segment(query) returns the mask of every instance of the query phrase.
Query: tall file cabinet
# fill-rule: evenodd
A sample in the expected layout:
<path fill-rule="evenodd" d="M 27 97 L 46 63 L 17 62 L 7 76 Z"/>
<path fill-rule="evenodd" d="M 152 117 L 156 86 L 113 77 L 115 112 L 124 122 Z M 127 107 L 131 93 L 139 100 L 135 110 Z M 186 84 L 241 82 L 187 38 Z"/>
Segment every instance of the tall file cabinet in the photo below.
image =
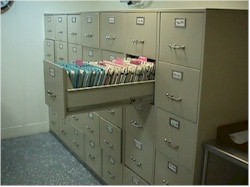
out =
<path fill-rule="evenodd" d="M 44 24 L 45 38 L 54 40 L 55 38 L 55 16 L 52 14 L 45 14 L 44 17 Z"/>
<path fill-rule="evenodd" d="M 81 19 L 81 14 L 70 14 L 68 15 L 67 16 L 67 32 L 68 42 L 70 43 L 77 44 L 81 45 L 82 44 L 81 40 L 82 42 L 82 36 Z"/>
<path fill-rule="evenodd" d="M 155 101 L 157 109 L 156 157 L 155 174 L 155 184 L 200 184 L 201 181 L 203 150 L 202 146 L 205 141 L 216 138 L 216 134 L 217 126 L 247 119 L 248 117 L 246 97 L 247 98 L 247 12 L 248 11 L 205 9 L 203 10 L 177 10 L 161 12 L 159 59 L 157 66 Z M 239 46 L 239 48 L 232 47 Z"/>

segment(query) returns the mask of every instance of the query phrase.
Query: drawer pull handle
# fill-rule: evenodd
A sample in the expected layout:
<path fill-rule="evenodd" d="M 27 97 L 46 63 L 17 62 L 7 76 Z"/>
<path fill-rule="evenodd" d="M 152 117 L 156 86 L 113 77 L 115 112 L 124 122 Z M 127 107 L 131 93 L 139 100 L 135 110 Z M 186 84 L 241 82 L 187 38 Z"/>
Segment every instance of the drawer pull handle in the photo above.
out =
<path fill-rule="evenodd" d="M 106 113 L 107 112 L 111 114 L 114 114 L 115 112 L 115 110 L 110 109 L 106 109 Z"/>
<path fill-rule="evenodd" d="M 94 37 L 92 36 L 94 35 L 90 34 L 85 33 L 84 36 L 87 37 Z"/>
<path fill-rule="evenodd" d="M 61 129 L 61 133 L 64 135 L 66 135 L 66 133 L 64 129 Z"/>
<path fill-rule="evenodd" d="M 48 54 L 45 56 L 50 57 L 51 57 L 51 54 Z"/>
<path fill-rule="evenodd" d="M 75 35 L 76 37 L 77 33 L 73 32 L 69 33 L 72 35 Z"/>
<path fill-rule="evenodd" d="M 110 170 L 106 169 L 106 171 L 110 178 L 113 178 L 111 179 L 115 178 L 115 176 L 111 174 Z"/>
<path fill-rule="evenodd" d="M 164 142 L 166 142 L 168 146 L 174 149 L 179 149 L 179 145 L 174 145 L 170 140 L 166 139 L 164 139 Z"/>
<path fill-rule="evenodd" d="M 52 30 L 47 30 L 47 32 L 52 32 Z"/>
<path fill-rule="evenodd" d="M 116 37 L 107 35 L 104 37 L 108 40 L 115 40 L 115 38 Z"/>
<path fill-rule="evenodd" d="M 137 40 L 133 38 L 132 41 L 133 43 L 140 44 L 144 44 L 144 40 Z"/>
<path fill-rule="evenodd" d="M 132 125 L 137 128 L 142 128 L 144 126 L 142 125 L 138 125 L 136 121 L 132 120 L 131 122 L 131 126 Z"/>
<path fill-rule="evenodd" d="M 53 125 L 57 124 L 56 123 L 56 122 L 52 120 L 51 123 Z"/>
<path fill-rule="evenodd" d="M 64 58 L 62 57 L 58 57 L 56 58 L 63 61 Z"/>
<path fill-rule="evenodd" d="M 73 144 L 76 146 L 78 146 L 79 145 L 76 140 L 73 140 Z"/>
<path fill-rule="evenodd" d="M 58 31 L 59 34 L 62 34 L 64 32 L 62 31 Z"/>
<path fill-rule="evenodd" d="M 96 158 L 89 153 L 88 154 L 88 157 L 92 160 L 93 160 L 95 159 Z"/>
<path fill-rule="evenodd" d="M 85 127 L 90 131 L 88 132 L 93 133 L 95 131 L 88 126 Z"/>
<path fill-rule="evenodd" d="M 175 49 L 185 49 L 185 45 L 181 45 L 173 44 L 170 43 L 169 46 L 170 48 Z"/>
<path fill-rule="evenodd" d="M 169 181 L 168 183 L 164 178 L 162 182 L 164 185 L 169 185 Z"/>
<path fill-rule="evenodd" d="M 112 149 L 113 147 L 112 143 L 111 145 L 110 142 L 105 139 L 104 141 L 108 147 Z"/>
<path fill-rule="evenodd" d="M 174 94 L 171 94 L 167 93 L 166 96 L 171 99 L 175 101 L 181 101 L 183 99 L 181 97 L 177 98 L 172 95 Z"/>
<path fill-rule="evenodd" d="M 78 120 L 78 118 L 77 117 L 73 115 L 72 118 L 76 120 L 77 122 Z"/>
<path fill-rule="evenodd" d="M 135 158 L 132 156 L 130 157 L 134 164 L 139 167 L 142 165 L 139 161 L 139 163 L 136 162 L 136 158 Z"/>
<path fill-rule="evenodd" d="M 55 100 L 56 96 L 57 95 L 53 95 L 53 92 L 49 90 L 47 90 L 47 95 L 53 99 Z"/>

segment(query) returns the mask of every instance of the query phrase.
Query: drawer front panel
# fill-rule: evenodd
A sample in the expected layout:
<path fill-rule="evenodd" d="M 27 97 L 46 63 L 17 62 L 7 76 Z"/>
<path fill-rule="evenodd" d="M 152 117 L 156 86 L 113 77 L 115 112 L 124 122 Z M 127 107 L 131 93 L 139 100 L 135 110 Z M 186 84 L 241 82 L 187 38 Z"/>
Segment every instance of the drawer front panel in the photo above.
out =
<path fill-rule="evenodd" d="M 55 41 L 55 62 L 59 62 L 62 61 L 67 62 L 68 60 L 68 44 L 65 42 Z"/>
<path fill-rule="evenodd" d="M 72 143 L 71 145 L 72 135 L 71 131 L 72 127 L 70 125 L 69 120 L 68 122 L 68 118 L 66 118 L 66 119 L 59 116 L 60 132 L 60 137 L 63 142 L 70 147 L 71 147 Z"/>
<path fill-rule="evenodd" d="M 141 104 L 137 105 L 131 105 L 126 107 L 126 133 L 133 137 L 137 138 L 142 139 L 146 142 L 147 145 L 151 145 L 153 146 L 155 132 L 156 122 L 156 112 L 154 108 L 151 104 Z"/>
<path fill-rule="evenodd" d="M 50 130 L 54 132 L 55 134 L 59 136 L 60 132 L 60 127 L 59 122 L 58 115 L 53 109 L 49 108 L 49 120 Z"/>
<path fill-rule="evenodd" d="M 123 168 L 122 164 L 118 161 L 112 156 L 108 154 L 104 151 L 103 152 L 103 177 L 107 184 L 112 185 L 121 185 L 122 183 L 122 172 Z"/>
<path fill-rule="evenodd" d="M 72 63 L 75 63 L 76 60 L 82 60 L 83 58 L 82 50 L 82 46 L 80 45 L 70 44 L 69 42 L 68 47 L 68 61 Z"/>
<path fill-rule="evenodd" d="M 100 133 L 100 122 L 99 115 L 93 112 L 88 112 L 90 113 L 86 113 L 82 114 L 82 119 L 83 123 L 85 135 L 91 139 L 91 140 L 95 141 L 96 145 L 100 146 L 99 145 Z"/>
<path fill-rule="evenodd" d="M 72 136 L 72 145 L 71 147 L 74 152 L 78 155 L 81 160 L 85 160 L 85 151 L 84 146 L 85 148 L 84 136 L 83 132 L 73 125 L 72 126 L 71 130 Z"/>
<path fill-rule="evenodd" d="M 55 58 L 55 52 L 54 54 L 55 48 L 55 44 L 53 40 L 51 40 L 45 39 L 44 44 L 44 59 L 50 61 L 50 62 L 54 62 Z"/>
<path fill-rule="evenodd" d="M 127 13 L 126 16 L 126 27 L 128 28 L 125 28 L 126 32 L 126 46 L 125 53 L 126 53 L 139 56 L 145 56 L 149 58 L 154 59 L 156 58 L 156 51 L 157 31 L 156 33 L 157 27 L 157 13 Z"/>
<path fill-rule="evenodd" d="M 68 15 L 67 17 L 68 21 L 67 19 L 68 27 L 68 42 L 70 42 L 76 44 L 81 44 L 82 39 L 81 24 L 81 15 Z"/>
<path fill-rule="evenodd" d="M 158 108 L 157 116 L 157 123 L 156 144 L 156 148 L 165 154 L 170 158 L 179 162 L 183 166 L 189 169 L 193 169 L 195 156 L 196 144 L 197 129 L 197 125 L 189 121 L 183 119 Z"/>
<path fill-rule="evenodd" d="M 156 105 L 168 111 L 191 121 L 196 122 L 197 118 L 197 111 L 199 95 L 199 87 L 200 71 L 193 69 L 166 63 L 159 62 L 158 66 L 158 70 L 156 76 Z"/>
<path fill-rule="evenodd" d="M 67 16 L 65 15 L 57 15 L 55 16 L 56 34 L 56 40 L 61 41 L 67 42 Z"/>
<path fill-rule="evenodd" d="M 155 185 L 191 185 L 193 184 L 192 179 L 193 174 L 192 170 L 187 170 L 186 168 L 182 167 L 177 163 L 167 157 L 158 151 L 156 151 L 156 155 L 155 174 Z"/>
<path fill-rule="evenodd" d="M 83 47 L 83 60 L 86 61 L 100 61 L 101 59 L 101 51 L 98 49 L 91 48 L 85 47 Z"/>
<path fill-rule="evenodd" d="M 161 15 L 160 36 L 161 40 L 160 41 L 160 61 L 165 61 L 189 67 L 201 69 L 201 65 L 203 45 L 204 19 L 204 13 L 162 13 Z"/>
<path fill-rule="evenodd" d="M 123 58 L 126 56 L 122 53 L 119 53 L 110 51 L 102 50 L 101 54 L 102 58 L 100 59 L 105 60 L 110 60 L 111 61 L 116 59 L 117 58 Z"/>
<path fill-rule="evenodd" d="M 115 125 L 120 128 L 122 129 L 122 109 L 123 111 L 122 107 L 117 107 L 115 108 L 108 108 L 105 110 L 100 111 L 98 112 L 102 118 L 106 119 L 108 121 L 114 125 Z"/>
<path fill-rule="evenodd" d="M 122 13 L 101 13 L 101 16 L 100 21 L 101 19 L 100 25 L 101 31 L 100 29 L 101 34 L 100 36 L 101 48 L 117 52 L 123 52 L 124 48 L 123 50 L 124 43 L 123 34 L 124 14 Z"/>
<path fill-rule="evenodd" d="M 141 178 L 128 168 L 125 166 L 123 170 L 123 185 L 148 185 L 148 183 Z"/>
<path fill-rule="evenodd" d="M 154 157 L 154 148 L 150 143 L 149 145 L 145 142 L 143 140 L 139 140 L 126 134 L 126 138 L 125 157 L 125 165 L 126 165 L 130 168 L 137 174 L 145 180 L 150 183 L 154 182 L 153 181 L 153 177 Z"/>
<path fill-rule="evenodd" d="M 102 160 L 101 149 L 100 147 L 95 144 L 97 143 L 93 141 L 87 137 L 85 137 L 85 141 L 86 157 L 86 163 L 96 172 L 101 176 L 102 166 Z"/>
<path fill-rule="evenodd" d="M 55 39 L 55 16 L 51 15 L 45 15 L 44 17 L 45 33 L 45 38 L 51 39 Z"/>
<path fill-rule="evenodd" d="M 83 13 L 82 18 L 82 45 L 85 46 L 95 48 L 99 48 L 99 13 Z"/>
<path fill-rule="evenodd" d="M 100 118 L 100 146 L 108 153 L 113 156 L 117 159 L 117 161 L 121 162 L 121 142 L 122 134 L 121 129 L 113 125 L 104 119 L 102 118 Z"/>

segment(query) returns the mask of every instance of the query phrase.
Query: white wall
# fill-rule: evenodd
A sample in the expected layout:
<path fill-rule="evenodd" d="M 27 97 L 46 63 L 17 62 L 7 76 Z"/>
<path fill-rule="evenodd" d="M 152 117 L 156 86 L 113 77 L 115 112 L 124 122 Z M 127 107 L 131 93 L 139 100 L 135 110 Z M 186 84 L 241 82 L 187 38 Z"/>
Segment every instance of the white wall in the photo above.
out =
<path fill-rule="evenodd" d="M 42 61 L 43 57 L 43 41 L 44 35 L 43 14 L 54 12 L 74 12 L 104 10 L 115 10 L 130 9 L 126 3 L 121 4 L 119 0 L 113 1 L 37 1 L 16 1 L 11 9 L 7 12 L 1 15 L 1 122 L 2 138 L 8 138 L 49 131 L 48 118 L 48 109 L 44 101 L 44 88 L 43 65 Z M 189 8 L 193 7 L 226 8 L 248 8 L 248 1 L 195 1 L 191 2 L 187 1 L 165 1 L 155 2 L 145 2 L 146 8 Z"/>

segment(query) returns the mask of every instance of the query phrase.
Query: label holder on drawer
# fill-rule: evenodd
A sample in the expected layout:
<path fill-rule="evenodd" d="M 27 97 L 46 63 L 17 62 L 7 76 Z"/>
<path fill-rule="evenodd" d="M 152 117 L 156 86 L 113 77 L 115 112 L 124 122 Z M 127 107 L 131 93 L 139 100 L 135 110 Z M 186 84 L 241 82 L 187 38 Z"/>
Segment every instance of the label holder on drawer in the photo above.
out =
<path fill-rule="evenodd" d="M 177 173 L 177 168 L 178 170 L 177 166 L 170 162 L 168 162 L 168 169 L 175 173 Z"/>

